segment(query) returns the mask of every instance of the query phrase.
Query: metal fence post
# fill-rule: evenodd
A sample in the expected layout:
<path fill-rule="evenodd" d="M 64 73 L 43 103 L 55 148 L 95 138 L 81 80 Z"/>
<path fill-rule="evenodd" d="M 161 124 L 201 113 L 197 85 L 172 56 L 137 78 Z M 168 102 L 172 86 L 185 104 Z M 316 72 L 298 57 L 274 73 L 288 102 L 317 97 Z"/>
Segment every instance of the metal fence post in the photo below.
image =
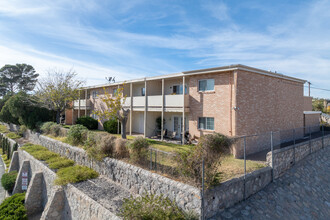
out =
<path fill-rule="evenodd" d="M 271 145 L 272 159 L 271 163 L 272 169 L 272 180 L 274 183 L 274 158 L 273 143 L 273 131 L 271 131 L 270 136 L 271 140 L 269 141 L 271 141 Z"/>
<path fill-rule="evenodd" d="M 157 151 L 155 151 L 155 171 L 157 171 Z"/>
<path fill-rule="evenodd" d="M 310 151 L 310 155 L 312 153 L 311 142 L 311 127 L 309 127 L 309 143 Z"/>
<path fill-rule="evenodd" d="M 246 136 L 244 136 L 244 192 L 243 190 L 244 194 L 243 194 L 244 196 L 244 200 L 246 200 Z"/>
<path fill-rule="evenodd" d="M 152 170 L 152 162 L 153 164 L 152 159 L 152 149 L 150 149 L 150 170 Z"/>
<path fill-rule="evenodd" d="M 202 190 L 201 195 L 202 193 L 201 198 L 202 196 L 201 201 L 201 220 L 204 220 L 204 181 L 205 169 L 204 156 L 202 159 Z"/>
<path fill-rule="evenodd" d="M 322 123 L 322 148 L 324 148 L 324 126 Z"/>
<path fill-rule="evenodd" d="M 293 129 L 293 143 L 294 141 L 293 146 L 294 144 L 293 153 L 293 159 L 295 165 L 295 153 L 296 143 L 296 139 L 295 135 L 296 137 L 295 133 L 295 129 Z"/>

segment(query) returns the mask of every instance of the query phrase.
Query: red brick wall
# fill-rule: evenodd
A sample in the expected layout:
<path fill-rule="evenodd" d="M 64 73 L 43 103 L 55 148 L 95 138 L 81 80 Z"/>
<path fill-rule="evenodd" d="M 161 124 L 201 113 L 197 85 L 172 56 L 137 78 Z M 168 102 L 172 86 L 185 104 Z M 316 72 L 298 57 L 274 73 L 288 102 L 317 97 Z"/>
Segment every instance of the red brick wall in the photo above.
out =
<path fill-rule="evenodd" d="M 311 127 L 311 126 L 313 127 L 312 131 L 320 130 L 319 129 L 320 123 L 320 114 L 305 114 L 305 127 Z"/>
<path fill-rule="evenodd" d="M 237 88 L 237 105 L 239 109 L 236 114 L 236 135 L 243 135 L 256 134 L 271 131 L 289 129 L 297 127 L 303 127 L 303 111 L 304 105 L 303 88 L 303 84 L 273 77 L 258 74 L 244 71 L 238 71 Z"/>
<path fill-rule="evenodd" d="M 189 100 L 190 104 L 189 123 L 189 133 L 198 137 L 204 134 L 211 133 L 214 131 L 198 130 L 198 117 L 214 117 L 214 125 L 215 131 L 223 134 L 231 136 L 231 119 L 230 115 L 231 111 L 231 92 L 232 88 L 231 85 L 233 78 L 233 72 L 224 72 L 226 73 L 209 74 L 203 75 L 189 76 Z M 214 87 L 215 91 L 211 92 L 198 92 L 198 79 L 214 79 L 215 86 Z"/>
<path fill-rule="evenodd" d="M 312 106 L 312 97 L 304 96 L 304 109 L 302 110 L 307 111 L 312 111 L 313 107 Z"/>

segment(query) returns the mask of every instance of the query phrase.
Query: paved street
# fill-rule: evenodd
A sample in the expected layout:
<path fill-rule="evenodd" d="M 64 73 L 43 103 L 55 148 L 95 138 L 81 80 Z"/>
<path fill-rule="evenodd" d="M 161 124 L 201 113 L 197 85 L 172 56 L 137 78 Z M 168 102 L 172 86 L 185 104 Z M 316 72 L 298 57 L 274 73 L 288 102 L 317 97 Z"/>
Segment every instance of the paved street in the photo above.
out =
<path fill-rule="evenodd" d="M 309 156 L 298 163 L 290 170 L 286 174 L 269 185 L 263 190 L 247 199 L 247 200 L 236 205 L 231 208 L 225 210 L 219 215 L 214 218 L 217 219 L 249 219 L 253 220 L 262 219 L 276 219 L 305 220 L 314 219 L 323 220 L 330 219 L 330 147 L 328 147 Z"/>
<path fill-rule="evenodd" d="M 1 182 L 0 185 L 0 204 L 1 204 L 5 196 L 5 191 L 1 185 Z M 2 159 L 0 159 L 0 180 L 2 176 L 5 172 L 5 169 Z"/>

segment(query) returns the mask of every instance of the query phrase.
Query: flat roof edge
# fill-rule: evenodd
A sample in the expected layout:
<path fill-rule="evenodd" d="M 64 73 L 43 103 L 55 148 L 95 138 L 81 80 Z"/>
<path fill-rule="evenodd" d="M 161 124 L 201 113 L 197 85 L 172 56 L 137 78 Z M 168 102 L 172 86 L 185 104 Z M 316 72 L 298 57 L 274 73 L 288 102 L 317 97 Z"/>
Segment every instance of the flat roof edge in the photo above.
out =
<path fill-rule="evenodd" d="M 112 83 L 97 85 L 84 87 L 81 89 L 86 89 L 99 88 L 109 86 L 113 86 L 120 85 L 124 83 L 132 83 L 139 82 L 156 80 L 161 79 L 172 78 L 182 76 L 188 76 L 192 75 L 205 74 L 219 72 L 233 71 L 238 70 L 247 71 L 255 73 L 272 77 L 284 79 L 301 83 L 305 83 L 308 81 L 301 79 L 297 78 L 288 76 L 283 74 L 271 72 L 256 68 L 239 64 L 233 64 L 235 65 L 231 65 L 219 67 L 203 69 L 188 71 L 184 71 L 179 73 L 175 73 L 164 75 L 148 77 L 117 82 L 116 83 Z"/>

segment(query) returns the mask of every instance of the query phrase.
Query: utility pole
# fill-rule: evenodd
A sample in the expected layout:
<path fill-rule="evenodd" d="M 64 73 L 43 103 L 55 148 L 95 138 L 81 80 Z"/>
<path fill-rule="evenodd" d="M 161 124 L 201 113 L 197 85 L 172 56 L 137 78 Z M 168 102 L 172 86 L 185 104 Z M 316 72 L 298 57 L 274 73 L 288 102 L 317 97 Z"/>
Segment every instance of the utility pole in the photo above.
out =
<path fill-rule="evenodd" d="M 308 83 L 308 89 L 309 93 L 308 91 L 309 97 L 311 96 L 310 93 L 310 87 L 311 83 L 310 82 L 306 82 Z"/>

